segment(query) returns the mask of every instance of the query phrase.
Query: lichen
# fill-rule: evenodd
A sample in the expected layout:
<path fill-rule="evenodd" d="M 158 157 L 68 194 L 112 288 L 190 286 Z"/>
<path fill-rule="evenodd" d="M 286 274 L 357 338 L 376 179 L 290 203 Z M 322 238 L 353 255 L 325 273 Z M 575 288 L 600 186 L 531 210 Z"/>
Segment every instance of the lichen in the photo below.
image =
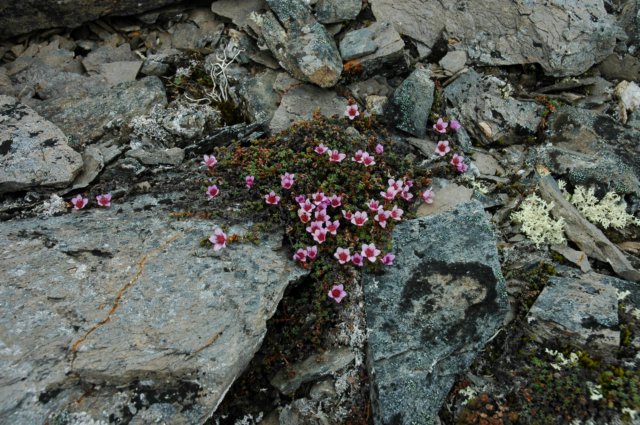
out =
<path fill-rule="evenodd" d="M 563 232 L 565 222 L 563 218 L 557 219 L 551 218 L 549 214 L 554 205 L 553 203 L 547 203 L 534 193 L 526 198 L 522 203 L 519 210 L 511 215 L 511 219 L 522 224 L 521 228 L 525 235 L 539 248 L 541 244 L 546 243 L 554 244 L 563 242 L 565 240 Z"/>

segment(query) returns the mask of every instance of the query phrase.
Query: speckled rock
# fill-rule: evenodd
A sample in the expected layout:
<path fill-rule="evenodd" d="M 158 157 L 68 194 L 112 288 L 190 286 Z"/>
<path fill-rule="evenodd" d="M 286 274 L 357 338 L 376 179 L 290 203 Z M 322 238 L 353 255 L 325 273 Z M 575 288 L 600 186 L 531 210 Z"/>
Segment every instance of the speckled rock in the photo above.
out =
<path fill-rule="evenodd" d="M 243 100 L 247 115 L 252 122 L 266 122 L 270 121 L 278 107 L 280 97 L 273 87 L 278 74 L 274 71 L 268 70 L 256 76 L 241 83 L 239 91 L 239 95 Z"/>
<path fill-rule="evenodd" d="M 172 197 L 168 194 L 162 199 L 145 196 L 128 203 L 115 203 L 111 208 L 75 211 L 53 218 L 6 222 L 1 226 L 0 271 L 5 278 L 0 285 L 0 332 L 2 339 L 0 354 L 0 422 L 15 425 L 50 423 L 65 412 L 84 414 L 97 421 L 117 422 L 136 417 L 132 423 L 202 424 L 211 415 L 232 383 L 242 372 L 260 346 L 266 331 L 266 322 L 274 312 L 287 285 L 306 272 L 295 266 L 281 246 L 277 232 L 261 241 L 260 245 L 235 243 L 218 252 L 200 243 L 216 228 L 216 223 L 191 219 L 177 220 L 171 218 L 161 206 Z M 228 235 L 243 231 L 230 228 Z"/>
<path fill-rule="evenodd" d="M 215 48 L 221 36 L 224 29 L 224 23 L 216 19 L 216 17 L 210 9 L 198 8 L 189 12 L 188 19 L 173 26 L 170 30 L 172 47 L 181 50 L 196 51 L 203 54 L 211 53 Z"/>
<path fill-rule="evenodd" d="M 457 50 L 466 50 L 471 62 L 486 65 L 505 65 L 539 63 L 547 74 L 556 76 L 579 75 L 611 54 L 616 44 L 616 38 L 622 38 L 622 31 L 616 24 L 613 16 L 606 12 L 603 0 L 571 0 L 555 2 L 498 0 L 489 0 L 480 2 L 452 0 L 433 1 L 415 0 L 371 0 L 372 11 L 378 20 L 390 21 L 400 33 L 420 42 L 431 50 L 444 36 L 458 40 Z"/>
<path fill-rule="evenodd" d="M 318 0 L 315 6 L 315 14 L 318 21 L 324 24 L 328 24 L 346 21 L 355 19 L 358 15 L 362 6 L 362 0 Z"/>
<path fill-rule="evenodd" d="M 375 76 L 384 75 L 391 77 L 403 72 L 407 69 L 407 62 L 405 58 L 404 51 L 405 44 L 400 35 L 391 23 L 382 21 L 372 23 L 367 28 L 372 35 L 371 41 L 376 47 L 374 52 L 359 58 L 351 59 L 344 64 L 344 72 L 347 76 L 351 76 L 361 80 L 367 78 Z"/>
<path fill-rule="evenodd" d="M 66 137 L 59 128 L 52 123 L 44 119 L 29 107 L 18 102 L 15 98 L 0 95 L 0 193 L 31 189 L 42 187 L 57 188 L 68 186 L 81 171 L 83 164 L 82 156 L 68 145 Z"/>
<path fill-rule="evenodd" d="M 528 137 L 535 135 L 542 115 L 543 107 L 535 102 L 525 102 L 511 98 L 512 87 L 506 82 L 492 76 L 483 76 L 470 68 L 443 90 L 450 107 L 447 111 L 447 115 L 455 117 L 474 138 L 486 144 L 497 142 L 504 144 L 518 143 L 525 142 Z"/>
<path fill-rule="evenodd" d="M 393 242 L 396 258 L 394 266 L 386 269 L 383 275 L 366 275 L 364 281 L 365 303 L 369 333 L 367 362 L 372 384 L 372 405 L 375 425 L 436 424 L 438 412 L 457 375 L 467 369 L 479 351 L 501 325 L 507 310 L 505 283 L 501 273 L 494 235 L 481 204 L 475 201 L 458 206 L 451 212 L 403 222 L 394 229 Z"/>
<path fill-rule="evenodd" d="M 430 78 L 431 74 L 428 69 L 416 69 L 403 82 L 396 90 L 391 98 L 387 103 L 385 113 L 391 123 L 394 123 L 395 127 L 418 137 L 422 137 L 426 136 L 426 128 L 433 101 L 435 85 Z"/>
<path fill-rule="evenodd" d="M 360 29 L 349 32 L 343 38 L 340 43 L 340 52 L 343 60 L 350 60 L 374 53 L 378 47 L 373 40 L 373 32 L 368 28 L 365 27 Z"/>

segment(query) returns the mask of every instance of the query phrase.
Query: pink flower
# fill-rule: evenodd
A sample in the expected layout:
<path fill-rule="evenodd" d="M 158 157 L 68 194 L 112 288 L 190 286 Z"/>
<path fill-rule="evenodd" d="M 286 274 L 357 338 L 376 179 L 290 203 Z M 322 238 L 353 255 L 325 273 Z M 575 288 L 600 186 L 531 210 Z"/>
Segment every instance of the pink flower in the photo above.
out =
<path fill-rule="evenodd" d="M 342 205 L 341 203 L 342 199 L 342 197 L 338 195 L 334 194 L 328 198 L 330 202 L 331 207 L 336 208 Z"/>
<path fill-rule="evenodd" d="M 73 204 L 73 209 L 79 210 L 84 208 L 88 203 L 88 198 L 83 198 L 82 195 L 78 194 L 77 196 L 71 199 L 71 203 Z"/>
<path fill-rule="evenodd" d="M 409 190 L 405 185 L 405 187 L 401 192 L 401 196 L 404 200 L 409 201 L 413 198 L 413 194 L 411 194 Z"/>
<path fill-rule="evenodd" d="M 294 178 L 295 174 L 290 174 L 286 171 L 285 174 L 281 176 L 281 186 L 285 189 L 289 189 L 293 186 L 294 182 Z"/>
<path fill-rule="evenodd" d="M 381 262 L 385 265 L 392 265 L 395 258 L 395 255 L 391 253 L 386 253 L 382 259 L 381 258 Z"/>
<path fill-rule="evenodd" d="M 386 191 L 380 192 L 380 195 L 385 199 L 389 201 L 393 200 L 397 194 L 398 192 L 397 190 L 392 187 L 388 187 Z"/>
<path fill-rule="evenodd" d="M 319 154 L 321 155 L 327 152 L 328 148 L 322 143 L 321 144 L 315 147 L 314 151 Z"/>
<path fill-rule="evenodd" d="M 216 185 L 212 185 L 207 187 L 207 195 L 210 200 L 214 198 L 219 195 L 220 192 Z"/>
<path fill-rule="evenodd" d="M 324 225 L 324 222 L 320 221 L 314 221 L 310 223 L 310 224 L 306 229 L 307 232 L 313 235 L 317 229 L 322 229 Z"/>
<path fill-rule="evenodd" d="M 329 157 L 331 162 L 341 162 L 346 156 L 346 154 L 342 153 L 341 153 L 337 150 L 330 150 L 328 151 Z"/>
<path fill-rule="evenodd" d="M 381 207 L 376 213 L 374 216 L 374 220 L 377 221 L 382 228 L 386 228 L 386 224 L 391 215 L 391 211 L 386 211 Z"/>
<path fill-rule="evenodd" d="M 378 143 L 375 148 L 375 150 L 376 154 L 381 155 L 384 151 L 384 147 L 383 145 Z"/>
<path fill-rule="evenodd" d="M 251 175 L 248 175 L 245 177 L 245 181 L 247 188 L 251 189 L 252 185 L 253 186 L 255 179 L 255 177 Z"/>
<path fill-rule="evenodd" d="M 397 191 L 400 191 L 403 187 L 403 183 L 400 179 L 396 180 L 392 179 L 388 179 L 388 183 L 390 188 L 392 188 Z"/>
<path fill-rule="evenodd" d="M 217 160 L 214 155 L 204 155 L 203 159 L 204 159 L 201 164 L 206 166 L 210 169 L 212 168 L 217 164 Z"/>
<path fill-rule="evenodd" d="M 464 157 L 460 155 L 456 154 L 454 154 L 454 155 L 450 162 L 456 168 L 458 172 L 463 173 L 467 171 L 468 170 L 468 166 L 464 161 Z"/>
<path fill-rule="evenodd" d="M 316 245 L 312 245 L 314 246 L 307 246 L 306 250 L 307 254 L 307 258 L 311 260 L 315 260 L 317 258 L 318 250 Z"/>
<path fill-rule="evenodd" d="M 325 209 L 322 209 L 318 208 L 315 213 L 315 217 L 316 221 L 325 223 L 330 220 L 330 218 L 327 214 Z"/>
<path fill-rule="evenodd" d="M 364 152 L 362 158 L 362 163 L 365 167 L 375 165 L 375 161 L 373 156 L 372 156 L 366 152 Z"/>
<path fill-rule="evenodd" d="M 345 210 L 344 209 L 341 211 L 343 216 L 347 221 L 351 221 L 353 216 L 353 214 L 351 211 Z"/>
<path fill-rule="evenodd" d="M 360 115 L 357 104 L 351 104 L 353 105 L 348 105 L 346 109 L 345 114 L 348 118 L 352 120 L 356 117 Z"/>
<path fill-rule="evenodd" d="M 380 207 L 380 203 L 376 200 L 369 200 L 367 204 L 369 210 L 373 211 L 377 211 Z"/>
<path fill-rule="evenodd" d="M 412 188 L 414 183 L 411 179 L 407 180 L 406 179 L 404 189 L 408 190 L 408 189 Z"/>
<path fill-rule="evenodd" d="M 307 256 L 307 252 L 305 249 L 299 248 L 295 253 L 292 260 L 302 262 L 306 262 Z"/>
<path fill-rule="evenodd" d="M 362 158 L 364 153 L 362 150 L 357 150 L 352 158 L 352 161 L 354 161 L 358 163 L 362 163 Z"/>
<path fill-rule="evenodd" d="M 209 241 L 214 244 L 214 251 L 217 251 L 221 249 L 226 247 L 227 236 L 226 235 L 220 228 L 216 228 L 213 235 L 209 237 Z"/>
<path fill-rule="evenodd" d="M 344 248 L 338 247 L 335 252 L 334 255 L 335 258 L 338 259 L 339 263 L 342 264 L 348 263 L 351 259 L 350 251 L 348 248 Z"/>
<path fill-rule="evenodd" d="M 363 244 L 362 246 L 362 250 L 361 255 L 366 258 L 371 262 L 375 262 L 378 255 L 382 252 L 378 249 L 377 249 L 374 243 L 370 243 L 372 244 Z"/>
<path fill-rule="evenodd" d="M 271 191 L 269 194 L 265 195 L 265 200 L 267 204 L 273 205 L 277 205 L 279 202 L 281 198 L 277 195 L 276 195 L 274 191 Z"/>
<path fill-rule="evenodd" d="M 439 141 L 436 148 L 436 153 L 441 156 L 445 156 L 451 150 L 449 146 L 449 142 L 446 140 L 442 140 L 444 141 Z"/>
<path fill-rule="evenodd" d="M 364 225 L 364 224 L 368 219 L 367 213 L 365 212 L 356 212 L 353 216 L 351 220 L 351 223 L 359 227 Z"/>
<path fill-rule="evenodd" d="M 464 162 L 460 162 L 462 163 L 459 163 L 457 167 L 456 166 L 457 171 L 461 173 L 465 173 L 468 169 L 468 165 Z"/>
<path fill-rule="evenodd" d="M 326 241 L 327 229 L 323 228 L 319 228 L 321 229 L 316 229 L 313 233 L 313 238 L 317 243 L 321 244 Z"/>
<path fill-rule="evenodd" d="M 298 216 L 300 219 L 302 223 L 306 223 L 310 221 L 311 217 L 311 214 L 301 209 L 299 209 L 298 212 Z"/>
<path fill-rule="evenodd" d="M 301 204 L 305 202 L 306 201 L 306 197 L 303 195 L 301 194 L 297 196 L 293 199 L 299 204 Z"/>
<path fill-rule="evenodd" d="M 401 218 L 403 214 L 403 210 L 397 207 L 395 204 L 390 212 L 391 219 L 392 218 L 397 221 L 401 220 Z"/>
<path fill-rule="evenodd" d="M 327 198 L 323 192 L 317 192 L 313 194 L 312 195 L 312 200 L 315 205 L 318 205 L 326 201 Z"/>
<path fill-rule="evenodd" d="M 432 204 L 433 203 L 434 193 L 432 189 L 426 189 L 421 195 L 424 202 L 428 204 Z"/>
<path fill-rule="evenodd" d="M 461 127 L 460 123 L 456 120 L 455 119 L 451 119 L 449 123 L 450 128 L 455 131 L 456 131 Z"/>
<path fill-rule="evenodd" d="M 442 133 L 446 133 L 448 125 L 449 124 L 441 119 L 443 118 L 439 118 L 436 123 L 436 124 L 433 125 L 433 127 L 437 132 Z"/>
<path fill-rule="evenodd" d="M 326 225 L 327 230 L 330 234 L 335 235 L 337 234 L 337 229 L 338 229 L 340 225 L 339 220 L 336 220 L 332 222 L 330 221 L 328 221 Z"/>
<path fill-rule="evenodd" d="M 107 194 L 99 195 L 96 198 L 98 205 L 104 207 L 110 207 L 111 205 L 112 194 L 108 193 Z"/>
<path fill-rule="evenodd" d="M 305 202 L 299 203 L 300 208 L 304 211 L 308 213 L 309 213 L 315 209 L 316 207 L 310 200 L 306 199 L 303 201 Z"/>
<path fill-rule="evenodd" d="M 363 256 L 358 253 L 356 253 L 351 256 L 351 260 L 353 264 L 357 266 L 362 267 L 364 263 L 363 260 Z"/>
<path fill-rule="evenodd" d="M 333 299 L 339 304 L 342 300 L 347 294 L 344 290 L 344 288 L 342 284 L 338 285 L 334 285 L 328 293 L 328 296 Z"/>

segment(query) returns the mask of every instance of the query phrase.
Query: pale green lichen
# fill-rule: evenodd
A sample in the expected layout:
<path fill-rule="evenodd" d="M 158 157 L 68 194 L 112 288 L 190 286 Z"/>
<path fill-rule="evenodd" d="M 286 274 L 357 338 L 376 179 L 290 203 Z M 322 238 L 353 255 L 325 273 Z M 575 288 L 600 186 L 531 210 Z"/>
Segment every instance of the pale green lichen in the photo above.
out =
<path fill-rule="evenodd" d="M 551 218 L 549 214 L 554 205 L 553 202 L 549 204 L 533 193 L 523 201 L 518 211 L 511 214 L 511 219 L 522 224 L 522 232 L 538 247 L 544 243 L 554 244 L 563 242 L 565 240 L 563 232 L 565 222 L 563 218 L 557 219 Z"/>

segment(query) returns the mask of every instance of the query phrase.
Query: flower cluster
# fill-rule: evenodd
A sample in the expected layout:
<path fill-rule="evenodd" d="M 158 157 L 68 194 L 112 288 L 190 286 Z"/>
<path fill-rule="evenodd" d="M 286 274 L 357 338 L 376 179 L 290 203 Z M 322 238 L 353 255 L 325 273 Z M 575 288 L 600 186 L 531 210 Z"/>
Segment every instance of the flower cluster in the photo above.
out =
<path fill-rule="evenodd" d="M 79 210 L 85 208 L 89 202 L 89 198 L 83 197 L 80 193 L 70 200 L 74 210 Z M 96 202 L 98 206 L 103 207 L 110 207 L 111 203 L 112 195 L 109 193 L 103 194 L 96 196 Z"/>
<path fill-rule="evenodd" d="M 442 117 L 439 117 L 433 127 L 433 129 L 437 132 L 439 136 L 443 137 L 447 134 L 449 130 L 454 132 L 461 128 L 461 126 L 454 118 L 449 121 L 444 121 Z M 468 170 L 468 166 L 465 161 L 462 155 L 454 153 L 450 160 L 450 164 L 460 173 L 464 173 Z M 450 143 L 449 140 L 442 139 L 438 141 L 435 151 L 436 154 L 442 157 L 447 156 L 451 151 Z"/>

